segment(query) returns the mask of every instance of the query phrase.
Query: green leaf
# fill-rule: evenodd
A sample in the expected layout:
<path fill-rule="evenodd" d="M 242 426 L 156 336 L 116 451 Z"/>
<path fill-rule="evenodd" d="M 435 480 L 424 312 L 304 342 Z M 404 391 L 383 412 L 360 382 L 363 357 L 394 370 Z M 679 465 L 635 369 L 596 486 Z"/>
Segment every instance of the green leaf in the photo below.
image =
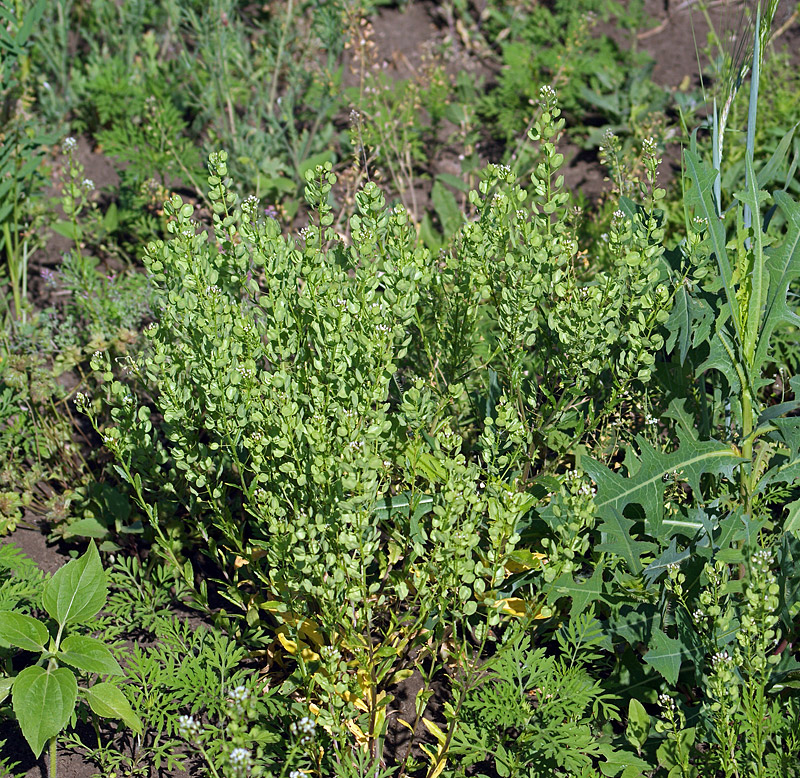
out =
<path fill-rule="evenodd" d="M 96 518 L 90 517 L 86 517 L 68 525 L 64 531 L 64 537 L 67 538 L 76 536 L 100 539 L 105 539 L 109 534 L 109 528 L 100 523 Z"/>
<path fill-rule="evenodd" d="M 16 677 L 4 677 L 0 679 L 0 704 L 4 701 L 10 692 Z"/>
<path fill-rule="evenodd" d="M 44 651 L 50 635 L 45 625 L 35 618 L 22 614 L 9 611 L 0 611 L 0 641 L 27 651 L 38 652 Z"/>
<path fill-rule="evenodd" d="M 59 661 L 81 670 L 102 675 L 123 675 L 123 671 L 109 650 L 101 641 L 94 638 L 83 636 L 70 636 L 63 641 L 58 656 Z"/>
<path fill-rule="evenodd" d="M 687 175 L 695 184 L 686 191 L 685 199 L 687 206 L 693 209 L 695 214 L 705 219 L 708 226 L 708 237 L 719 268 L 729 308 L 729 313 L 734 323 L 738 341 L 742 342 L 739 326 L 739 309 L 732 277 L 732 269 L 726 252 L 726 235 L 723 221 L 718 215 L 712 192 L 718 173 L 709 165 L 701 160 L 697 153 L 692 149 L 686 149 L 684 153 Z"/>
<path fill-rule="evenodd" d="M 628 716 L 628 722 L 626 730 L 626 736 L 629 742 L 640 751 L 644 746 L 650 733 L 651 720 L 649 715 L 640 701 L 635 698 L 631 698 L 629 703 Z"/>
<path fill-rule="evenodd" d="M 432 202 L 440 221 L 445 237 L 449 237 L 455 234 L 461 226 L 463 219 L 462 212 L 458 205 L 455 196 L 438 180 L 434 182 L 431 193 Z"/>
<path fill-rule="evenodd" d="M 602 464 L 588 457 L 584 460 L 583 467 L 597 485 L 596 507 L 602 523 L 599 529 L 607 535 L 599 549 L 616 553 L 627 561 L 631 572 L 638 574 L 643 569 L 637 555 L 652 548 L 651 544 L 636 543 L 630 535 L 634 522 L 623 515 L 629 505 L 639 504 L 646 533 L 665 545 L 674 533 L 693 535 L 702 526 L 681 518 L 665 520 L 664 515 L 665 479 L 669 480 L 673 472 L 678 472 L 680 480 L 687 482 L 696 495 L 701 495 L 700 480 L 703 473 L 723 474 L 731 478 L 734 469 L 743 459 L 732 445 L 712 440 L 704 441 L 693 439 L 678 429 L 679 446 L 675 451 L 667 453 L 656 449 L 639 435 L 637 441 L 640 451 L 636 473 L 627 478 L 610 470 Z"/>
<path fill-rule="evenodd" d="M 322 166 L 326 162 L 334 162 L 334 153 L 330 150 L 326 150 L 310 157 L 300 162 L 298 170 L 301 180 L 304 179 L 305 175 L 308 171 L 313 171 L 318 165 Z"/>
<path fill-rule="evenodd" d="M 51 229 L 59 235 L 73 241 L 80 239 L 82 232 L 80 226 L 67 221 L 59 221 L 52 225 Z"/>
<path fill-rule="evenodd" d="M 56 572 L 44 587 L 43 604 L 49 615 L 61 625 L 65 625 L 84 622 L 96 615 L 105 604 L 108 592 L 106 578 L 96 546 L 92 540 L 86 553 L 81 557 L 68 563 Z"/>
<path fill-rule="evenodd" d="M 549 604 L 563 596 L 571 596 L 570 618 L 575 618 L 581 614 L 594 602 L 602 597 L 604 565 L 602 561 L 595 568 L 591 577 L 579 580 L 574 579 L 572 573 L 565 572 L 553 583 L 547 599 Z"/>
<path fill-rule="evenodd" d="M 610 778 L 621 774 L 622 778 L 637 778 L 650 773 L 652 766 L 634 754 L 614 748 L 611 744 L 602 743 L 597 746 L 598 753 L 605 757 L 605 761 L 598 764 L 602 775 Z"/>
<path fill-rule="evenodd" d="M 657 629 L 653 631 L 649 645 L 650 649 L 643 657 L 644 661 L 651 666 L 665 678 L 670 684 L 675 685 L 677 681 L 682 659 L 682 644 L 679 640 L 670 638 L 661 629 Z"/>
<path fill-rule="evenodd" d="M 82 690 L 92 710 L 101 718 L 120 719 L 137 734 L 141 734 L 143 727 L 142 723 L 131 707 L 127 699 L 119 688 L 109 683 L 98 683 L 86 689 Z"/>
<path fill-rule="evenodd" d="M 788 286 L 800 276 L 800 207 L 786 192 L 776 191 L 773 198 L 786 219 L 786 233 L 780 246 L 763 250 L 766 256 L 766 268 L 769 278 L 763 321 L 754 357 L 754 365 L 758 367 L 764 364 L 768 356 L 769 340 L 777 327 L 787 325 L 800 326 L 800 317 L 787 304 Z"/>
<path fill-rule="evenodd" d="M 59 734 L 67 724 L 74 710 L 78 691 L 76 679 L 72 672 L 66 668 L 47 670 L 37 665 L 23 669 L 17 676 L 13 685 L 12 696 L 13 709 L 23 734 L 37 759 L 40 755 L 46 742 L 51 738 Z"/>

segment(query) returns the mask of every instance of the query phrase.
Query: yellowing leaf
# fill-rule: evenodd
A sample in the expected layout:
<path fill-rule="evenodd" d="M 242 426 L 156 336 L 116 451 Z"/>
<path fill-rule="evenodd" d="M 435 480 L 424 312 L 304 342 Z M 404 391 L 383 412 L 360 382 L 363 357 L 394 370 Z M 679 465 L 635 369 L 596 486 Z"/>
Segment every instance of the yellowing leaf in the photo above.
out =
<path fill-rule="evenodd" d="M 297 643 L 294 641 L 287 638 L 283 632 L 277 631 L 277 636 L 280 642 L 288 653 L 294 655 L 297 651 Z"/>
<path fill-rule="evenodd" d="M 437 778 L 443 771 L 446 765 L 446 759 L 442 759 L 436 766 L 429 774 L 426 778 Z"/>
<path fill-rule="evenodd" d="M 498 600 L 493 605 L 503 612 L 516 618 L 522 618 L 531 615 L 526 601 L 520 598 L 511 597 Z M 533 616 L 534 619 L 542 619 L 547 618 L 542 609 Z"/>
<path fill-rule="evenodd" d="M 389 686 L 395 685 L 412 676 L 415 670 L 408 668 L 396 672 L 391 676 L 387 683 L 388 687 Z"/>
<path fill-rule="evenodd" d="M 508 573 L 518 573 L 543 566 L 547 561 L 547 555 L 537 552 L 526 552 L 524 562 L 520 558 L 506 560 L 504 567 Z"/>
<path fill-rule="evenodd" d="M 422 720 L 425 725 L 429 731 L 437 740 L 440 744 L 444 744 L 446 741 L 446 736 L 439 726 L 433 722 L 427 719 L 423 718 Z"/>
<path fill-rule="evenodd" d="M 354 735 L 359 746 L 366 746 L 367 742 L 367 737 L 356 723 L 351 720 L 347 720 L 346 725 L 347 729 Z"/>
<path fill-rule="evenodd" d="M 406 721 L 398 717 L 396 720 L 398 723 L 402 725 L 408 729 L 412 732 L 412 735 L 415 731 L 415 728 L 410 724 Z"/>

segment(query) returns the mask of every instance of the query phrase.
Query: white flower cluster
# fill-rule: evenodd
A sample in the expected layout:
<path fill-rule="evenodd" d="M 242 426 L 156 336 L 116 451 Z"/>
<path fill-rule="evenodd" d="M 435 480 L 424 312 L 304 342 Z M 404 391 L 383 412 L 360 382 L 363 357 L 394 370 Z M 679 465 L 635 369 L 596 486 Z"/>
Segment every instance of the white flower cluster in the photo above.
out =
<path fill-rule="evenodd" d="M 540 88 L 539 95 L 541 101 L 546 103 L 555 100 L 556 96 L 555 89 L 550 85 L 545 85 Z"/>
<path fill-rule="evenodd" d="M 62 152 L 65 154 L 75 151 L 77 147 L 77 143 L 74 137 L 66 137 L 62 144 Z"/>
<path fill-rule="evenodd" d="M 315 736 L 316 732 L 316 724 L 311 718 L 306 716 L 295 722 L 290 725 L 290 732 L 294 737 L 298 737 L 301 744 L 309 743 Z"/>
<path fill-rule="evenodd" d="M 182 715 L 178 717 L 177 731 L 179 736 L 187 740 L 196 739 L 200 734 L 202 729 L 201 725 L 193 716 L 187 715 Z"/>
<path fill-rule="evenodd" d="M 244 748 L 239 747 L 232 750 L 229 756 L 229 763 L 232 769 L 233 774 L 237 776 L 245 776 L 252 770 L 252 758 L 250 752 Z"/>
<path fill-rule="evenodd" d="M 655 139 L 651 136 L 652 137 L 645 138 L 642 143 L 642 150 L 645 155 L 650 156 L 655 156 L 657 152 L 657 143 Z"/>

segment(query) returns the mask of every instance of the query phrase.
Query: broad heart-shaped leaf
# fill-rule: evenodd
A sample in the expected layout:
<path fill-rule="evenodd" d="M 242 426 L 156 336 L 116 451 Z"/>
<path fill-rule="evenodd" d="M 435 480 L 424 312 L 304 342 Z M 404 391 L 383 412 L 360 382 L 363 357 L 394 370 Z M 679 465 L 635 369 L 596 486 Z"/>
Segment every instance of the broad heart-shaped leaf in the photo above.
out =
<path fill-rule="evenodd" d="M 61 732 L 69 721 L 75 706 L 78 688 L 75 677 L 69 669 L 61 668 L 47 670 L 37 665 L 23 669 L 16 677 L 12 691 L 13 709 L 23 734 L 37 759 L 47 741 Z"/>
<path fill-rule="evenodd" d="M 102 675 L 124 675 L 123 671 L 107 647 L 99 640 L 84 636 L 70 636 L 62 642 L 58 656 L 59 661 L 81 670 Z"/>
<path fill-rule="evenodd" d="M 63 626 L 87 621 L 99 612 L 106 602 L 108 590 L 106 578 L 96 546 L 92 540 L 86 553 L 81 557 L 68 563 L 56 572 L 44 587 L 43 604 L 50 616 Z"/>
<path fill-rule="evenodd" d="M 702 161 L 694 148 L 684 150 L 687 175 L 695 184 L 686 191 L 685 199 L 688 206 L 698 216 L 706 220 L 708 231 L 707 239 L 716 258 L 729 308 L 728 312 L 734 324 L 738 341 L 741 342 L 739 308 L 732 279 L 732 269 L 726 252 L 726 235 L 723 221 L 718 215 L 712 192 L 718 173 L 708 164 Z M 693 140 L 692 147 L 696 145 Z"/>
<path fill-rule="evenodd" d="M 754 364 L 757 370 L 764 363 L 768 355 L 769 341 L 776 328 L 785 325 L 800 325 L 800 317 L 789 308 L 786 301 L 789 285 L 800 276 L 800 205 L 784 192 L 776 191 L 773 198 L 786 219 L 786 234 L 780 246 L 765 249 L 766 267 L 769 277 L 769 283 L 762 325 L 755 353 Z"/>
<path fill-rule="evenodd" d="M 51 637 L 45 625 L 33 617 L 10 611 L 0 611 L 0 643 L 6 643 L 21 649 L 34 652 L 42 652 Z"/>
<path fill-rule="evenodd" d="M 649 651 L 644 655 L 643 659 L 662 675 L 671 685 L 676 685 L 682 658 L 682 643 L 678 640 L 670 638 L 659 628 L 653 631 L 649 645 Z"/>
<path fill-rule="evenodd" d="M 127 699 L 119 688 L 109 683 L 98 683 L 90 687 L 82 690 L 92 710 L 99 716 L 103 718 L 120 719 L 137 734 L 142 733 L 142 723 L 131 707 Z"/>
<path fill-rule="evenodd" d="M 641 435 L 636 438 L 640 449 L 639 466 L 634 475 L 627 478 L 610 470 L 599 462 L 587 457 L 581 466 L 597 484 L 596 504 L 599 518 L 603 521 L 599 529 L 607 535 L 600 550 L 613 551 L 624 558 L 635 575 L 641 572 L 642 566 L 637 556 L 643 549 L 630 535 L 634 522 L 623 517 L 624 511 L 631 504 L 641 505 L 646 533 L 664 545 L 677 533 L 692 535 L 703 526 L 682 520 L 664 520 L 665 479 L 677 471 L 681 480 L 689 484 L 696 495 L 700 495 L 700 478 L 704 473 L 723 474 L 730 478 L 736 466 L 743 461 L 738 451 L 730 445 L 711 440 L 701 441 L 692 438 L 678 430 L 679 446 L 675 451 L 667 453 L 656 450 Z"/>

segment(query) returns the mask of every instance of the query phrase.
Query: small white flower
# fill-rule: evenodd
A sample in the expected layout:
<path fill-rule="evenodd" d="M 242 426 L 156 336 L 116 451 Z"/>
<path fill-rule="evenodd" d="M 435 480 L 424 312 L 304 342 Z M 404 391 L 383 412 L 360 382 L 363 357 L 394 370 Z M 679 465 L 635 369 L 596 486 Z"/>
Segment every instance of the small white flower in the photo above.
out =
<path fill-rule="evenodd" d="M 293 736 L 299 737 L 301 743 L 307 743 L 315 736 L 316 730 L 316 725 L 314 721 L 308 717 L 303 717 L 297 722 L 293 722 L 290 726 L 290 731 Z"/>
<path fill-rule="evenodd" d="M 645 138 L 642 143 L 642 150 L 645 155 L 652 156 L 656 155 L 657 149 L 657 143 L 655 139 L 651 136 L 652 137 Z"/>
<path fill-rule="evenodd" d="M 95 188 L 94 181 L 88 178 L 84 178 L 82 182 L 82 188 L 88 191 L 93 191 Z"/>
<path fill-rule="evenodd" d="M 201 731 L 201 725 L 193 716 L 185 715 L 181 715 L 178 719 L 177 731 L 180 737 L 188 740 L 198 737 Z"/>
<path fill-rule="evenodd" d="M 239 747 L 232 750 L 229 756 L 229 762 L 235 775 L 240 776 L 248 775 L 252 767 L 252 758 L 250 753 L 247 749 Z"/>
<path fill-rule="evenodd" d="M 77 148 L 77 143 L 74 137 L 66 137 L 62 144 L 62 153 L 66 154 L 73 151 Z"/>

